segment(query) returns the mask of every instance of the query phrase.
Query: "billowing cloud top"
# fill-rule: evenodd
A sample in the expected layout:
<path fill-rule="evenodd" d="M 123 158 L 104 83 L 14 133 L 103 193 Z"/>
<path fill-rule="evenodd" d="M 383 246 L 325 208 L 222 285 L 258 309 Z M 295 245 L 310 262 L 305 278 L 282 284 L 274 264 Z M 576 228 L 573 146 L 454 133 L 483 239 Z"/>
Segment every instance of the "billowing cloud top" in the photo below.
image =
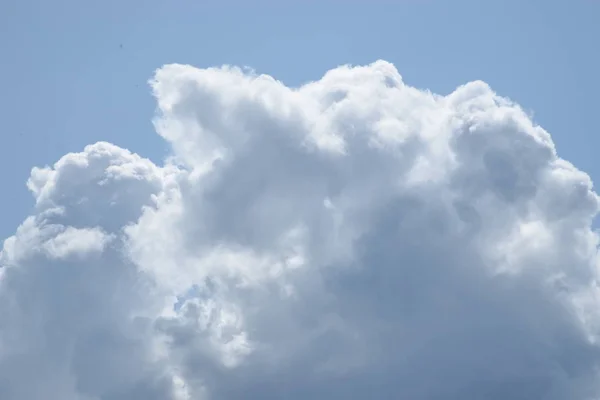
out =
<path fill-rule="evenodd" d="M 61 158 L 53 167 L 33 168 L 28 185 L 36 200 L 36 209 L 4 243 L 0 258 L 0 396 L 2 400 L 391 399 L 507 399 L 588 400 L 600 398 L 600 300 L 597 287 L 598 236 L 591 227 L 599 205 L 588 176 L 558 157 L 549 135 L 512 102 L 495 94 L 484 82 L 470 82 L 444 97 L 407 86 L 391 63 L 379 61 L 367 66 L 333 68 L 321 80 L 291 89 L 270 77 L 231 67 L 200 69 L 185 65 L 167 65 L 157 71 L 151 83 L 158 105 L 155 128 L 173 149 L 163 167 L 109 143 L 97 143 Z"/>

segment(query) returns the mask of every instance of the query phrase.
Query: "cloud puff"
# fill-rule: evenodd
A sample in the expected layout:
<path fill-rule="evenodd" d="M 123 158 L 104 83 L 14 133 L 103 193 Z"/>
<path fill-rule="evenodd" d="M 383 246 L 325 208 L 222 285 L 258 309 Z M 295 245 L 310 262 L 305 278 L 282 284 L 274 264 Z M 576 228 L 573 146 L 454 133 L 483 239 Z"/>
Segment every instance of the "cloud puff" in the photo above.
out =
<path fill-rule="evenodd" d="M 356 398 L 586 400 L 600 397 L 599 296 L 597 286 L 597 235 L 591 227 L 599 205 L 588 176 L 557 156 L 551 137 L 510 100 L 496 95 L 484 82 L 470 82 L 445 97 L 407 86 L 391 63 L 379 61 L 367 66 L 334 68 L 317 81 L 292 89 L 268 76 L 230 67 L 199 69 L 185 65 L 167 65 L 157 71 L 151 83 L 158 105 L 155 128 L 173 150 L 162 167 L 109 143 L 97 143 L 76 154 L 67 154 L 52 167 L 33 169 L 28 185 L 36 200 L 36 209 L 4 244 L 0 257 L 0 398 L 9 400 L 242 399 Z"/>

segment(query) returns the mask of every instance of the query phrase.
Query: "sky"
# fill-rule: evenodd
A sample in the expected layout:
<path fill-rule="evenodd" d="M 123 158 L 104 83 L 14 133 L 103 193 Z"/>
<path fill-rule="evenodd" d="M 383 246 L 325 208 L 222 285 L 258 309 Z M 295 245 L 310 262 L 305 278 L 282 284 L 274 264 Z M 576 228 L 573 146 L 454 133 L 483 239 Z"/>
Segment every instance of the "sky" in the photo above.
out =
<path fill-rule="evenodd" d="M 74 1 L 4 0 L 0 6 L 0 45 L 3 54 L 0 72 L 5 78 L 0 106 L 4 132 L 0 152 L 0 178 L 10 195 L 1 197 L 0 236 L 11 234 L 33 203 L 24 185 L 32 166 L 50 164 L 67 151 L 80 151 L 86 144 L 105 139 L 159 161 L 165 155 L 165 146 L 153 133 L 151 121 L 155 105 L 146 82 L 157 68 L 166 63 L 187 63 L 202 67 L 226 64 L 249 66 L 293 86 L 318 78 L 328 69 L 343 64 L 365 64 L 381 58 L 393 63 L 409 84 L 447 94 L 460 85 L 479 78 L 489 83 L 499 94 L 510 97 L 534 115 L 535 120 L 551 132 L 561 154 L 594 177 L 600 176 L 600 166 L 594 161 L 597 144 L 596 95 L 600 89 L 600 59 L 594 45 L 600 34 L 600 3 L 592 0 L 560 1 L 555 0 L 507 1 L 502 2 L 419 0 L 364 2 L 357 1 L 257 2 L 165 1 L 126 2 L 111 0 L 90 4 Z"/>
<path fill-rule="evenodd" d="M 0 151 L 0 236 L 5 239 L 0 250 L 0 398 L 8 400 L 134 400 L 359 398 L 584 400 L 600 398 L 600 313 L 598 235 L 593 229 L 600 202 L 591 182 L 600 178 L 600 165 L 595 160 L 600 59 L 594 45 L 600 35 L 600 3 L 590 0 L 497 2 L 420 0 L 365 2 L 194 2 L 190 1 L 100 2 L 5 0 L 0 5 L 0 72 L 4 78 L 0 109 L 3 122 Z"/>

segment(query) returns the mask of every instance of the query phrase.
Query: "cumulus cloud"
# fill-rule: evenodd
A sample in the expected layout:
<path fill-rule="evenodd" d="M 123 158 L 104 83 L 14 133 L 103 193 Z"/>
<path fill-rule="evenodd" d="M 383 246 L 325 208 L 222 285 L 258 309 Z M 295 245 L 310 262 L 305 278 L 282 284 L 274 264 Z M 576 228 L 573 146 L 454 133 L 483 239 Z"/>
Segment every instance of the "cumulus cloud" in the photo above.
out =
<path fill-rule="evenodd" d="M 600 398 L 599 295 L 597 287 L 598 236 L 591 228 L 599 203 L 588 176 L 558 156 L 548 132 L 533 123 L 518 105 L 494 93 L 483 81 L 470 82 L 445 97 L 408 86 L 390 63 L 379 61 L 367 66 L 334 68 L 317 81 L 293 89 L 268 76 L 232 67 L 200 69 L 185 65 L 167 65 L 159 69 L 150 83 L 158 104 L 154 127 L 172 150 L 163 166 L 108 143 L 97 143 L 61 158 L 53 167 L 33 168 L 28 185 L 36 200 L 35 211 L 4 244 L 0 257 L 0 398 L 8 400 L 259 399 L 351 398 L 584 400 Z"/>

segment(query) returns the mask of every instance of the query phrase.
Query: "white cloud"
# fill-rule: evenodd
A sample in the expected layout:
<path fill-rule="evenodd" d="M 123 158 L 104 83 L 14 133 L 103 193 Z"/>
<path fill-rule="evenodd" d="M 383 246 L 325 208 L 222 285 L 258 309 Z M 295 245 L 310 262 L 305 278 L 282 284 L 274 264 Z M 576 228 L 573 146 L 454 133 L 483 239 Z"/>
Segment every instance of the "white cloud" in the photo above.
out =
<path fill-rule="evenodd" d="M 33 169 L 28 185 L 36 199 L 36 212 L 5 242 L 0 258 L 0 399 L 59 400 L 305 398 L 516 399 L 585 400 L 600 397 L 599 297 L 597 288 L 598 238 L 590 227 L 599 205 L 588 176 L 557 156 L 551 137 L 515 104 L 496 95 L 484 82 L 471 82 L 444 97 L 407 86 L 391 64 L 380 61 L 368 66 L 335 68 L 318 81 L 292 89 L 273 79 L 234 68 L 199 69 L 183 65 L 168 65 L 158 70 L 151 83 L 160 109 L 154 125 L 173 150 L 163 167 L 108 143 L 98 143 L 64 157 L 52 167 Z"/>
<path fill-rule="evenodd" d="M 44 244 L 45 249 L 51 258 L 65 258 L 74 255 L 84 256 L 90 253 L 97 253 L 102 251 L 111 238 L 98 229 L 78 229 L 71 227 L 67 227 L 64 231 L 55 236 Z"/>

